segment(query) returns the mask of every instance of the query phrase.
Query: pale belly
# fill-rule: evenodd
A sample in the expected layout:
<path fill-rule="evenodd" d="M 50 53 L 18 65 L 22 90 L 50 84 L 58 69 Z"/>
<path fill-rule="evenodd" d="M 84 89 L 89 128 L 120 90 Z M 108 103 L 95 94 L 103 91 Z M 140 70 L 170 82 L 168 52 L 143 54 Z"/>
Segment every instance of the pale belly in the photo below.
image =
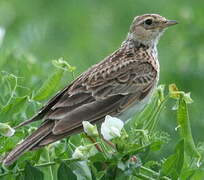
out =
<path fill-rule="evenodd" d="M 135 115 L 139 112 L 142 111 L 142 110 L 145 106 L 146 105 L 149 103 L 150 103 L 151 98 L 156 89 L 158 83 L 159 77 L 160 76 L 158 76 L 154 87 L 152 89 L 144 99 L 138 102 L 136 102 L 130 107 L 119 115 L 118 118 L 124 121 L 128 121 L 129 120 Z"/>

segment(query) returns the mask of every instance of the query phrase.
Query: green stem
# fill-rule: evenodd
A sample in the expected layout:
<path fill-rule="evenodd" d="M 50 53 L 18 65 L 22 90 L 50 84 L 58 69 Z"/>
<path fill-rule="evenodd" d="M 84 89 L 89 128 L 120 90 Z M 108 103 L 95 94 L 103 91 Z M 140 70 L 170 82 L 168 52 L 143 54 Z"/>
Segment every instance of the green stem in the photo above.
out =
<path fill-rule="evenodd" d="M 18 80 L 17 77 L 13 75 L 12 76 L 15 79 L 15 84 L 13 90 L 11 91 L 11 94 L 9 100 L 7 102 L 5 106 L 7 106 L 11 101 L 13 99 L 14 95 L 15 95 L 16 89 L 17 88 Z M 8 84 L 9 84 L 9 83 Z M 9 85 L 10 86 L 10 85 Z"/>
<path fill-rule="evenodd" d="M 140 167 L 141 169 L 142 170 L 153 175 L 153 176 L 158 177 L 159 175 L 160 174 L 150 169 L 143 166 Z"/>
<path fill-rule="evenodd" d="M 109 155 L 108 156 L 108 151 L 102 140 L 99 140 L 99 142 L 103 151 L 105 158 L 108 159 Z"/>
<path fill-rule="evenodd" d="M 49 179 L 54 180 L 53 171 L 52 166 L 49 166 L 50 177 L 52 177 Z M 46 149 L 47 156 L 49 164 L 51 161 L 49 151 L 49 145 Z"/>
<path fill-rule="evenodd" d="M 111 141 L 109 141 L 105 140 L 102 136 L 102 140 L 111 147 L 111 148 L 116 149 L 115 143 L 114 145 Z"/>
<path fill-rule="evenodd" d="M 57 164 L 56 162 L 50 162 L 46 163 L 35 165 L 35 167 L 44 167 L 51 166 Z M 64 161 L 65 161 L 65 160 L 64 159 Z"/>
<path fill-rule="evenodd" d="M 45 167 L 52 166 L 57 164 L 61 162 L 56 162 L 52 161 L 54 162 L 50 162 L 39 164 L 33 166 L 37 168 L 43 167 L 41 168 Z M 14 172 L 10 171 L 3 174 L 0 174 L 0 178 L 1 177 L 11 174 L 17 174 L 21 172 L 24 172 L 24 169 L 20 169 L 16 172 Z M 61 161 L 67 161 L 72 160 L 70 158 L 68 159 L 64 159 Z"/>
<path fill-rule="evenodd" d="M 156 179 L 158 179 L 160 175 L 160 174 L 150 169 L 143 166 L 139 167 L 142 169 L 140 170 L 144 170 L 143 171 L 153 175 Z M 165 176 L 163 176 L 162 175 L 161 180 L 169 180 L 171 179 Z"/>
<path fill-rule="evenodd" d="M 94 144 L 96 148 L 99 152 L 103 152 L 103 150 L 102 149 L 93 137 L 86 135 L 89 140 L 93 143 L 94 143 Z"/>
<path fill-rule="evenodd" d="M 156 110 L 155 110 L 153 114 L 149 120 L 145 128 L 145 129 L 149 129 L 150 132 L 153 130 L 157 122 L 156 120 L 158 120 L 156 118 L 164 107 L 165 104 L 169 98 L 169 95 L 167 95 L 164 99 L 159 105 Z"/>
<path fill-rule="evenodd" d="M 2 177 L 6 176 L 10 174 L 17 174 L 21 172 L 24 172 L 24 169 L 20 169 L 16 172 L 14 172 L 10 171 L 2 174 L 0 174 L 0 177 Z M 48 162 L 50 163 L 45 163 L 36 165 L 33 167 L 44 167 L 51 166 L 56 164 L 56 162 Z"/>
<path fill-rule="evenodd" d="M 164 176 L 160 178 L 162 179 L 160 180 L 172 180 L 168 177 Z"/>
<path fill-rule="evenodd" d="M 155 179 L 140 173 L 139 174 L 135 174 L 133 175 L 143 180 L 155 180 Z"/>

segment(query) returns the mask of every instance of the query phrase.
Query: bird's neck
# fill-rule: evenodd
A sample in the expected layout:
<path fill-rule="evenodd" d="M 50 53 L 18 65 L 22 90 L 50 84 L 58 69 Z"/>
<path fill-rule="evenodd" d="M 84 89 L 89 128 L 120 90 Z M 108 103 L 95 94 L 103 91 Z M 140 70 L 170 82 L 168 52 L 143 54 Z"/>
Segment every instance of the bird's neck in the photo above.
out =
<path fill-rule="evenodd" d="M 126 39 L 123 43 L 124 45 L 124 43 L 127 44 L 127 43 L 130 44 L 136 48 L 140 48 L 141 47 L 147 49 L 154 49 L 156 50 L 157 45 L 158 41 L 157 39 L 155 40 L 143 40 L 135 39 L 132 34 L 133 33 L 129 33 Z"/>
<path fill-rule="evenodd" d="M 146 51 L 146 52 L 151 54 L 157 62 L 158 57 L 157 44 L 158 40 L 154 41 L 147 41 L 149 42 L 145 41 L 142 41 L 135 39 L 130 35 L 129 34 L 124 42 L 123 42 L 121 47 L 124 49 L 138 49 L 136 50 L 142 49 Z"/>

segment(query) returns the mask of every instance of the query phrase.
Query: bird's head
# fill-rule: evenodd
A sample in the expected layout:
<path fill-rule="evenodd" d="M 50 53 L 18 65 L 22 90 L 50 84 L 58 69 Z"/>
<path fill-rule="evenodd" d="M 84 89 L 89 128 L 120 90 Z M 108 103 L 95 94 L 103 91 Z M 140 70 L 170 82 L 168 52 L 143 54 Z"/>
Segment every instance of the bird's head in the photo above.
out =
<path fill-rule="evenodd" d="M 135 40 L 144 44 L 144 45 L 148 45 L 157 44 L 158 41 L 160 36 L 161 36 L 166 28 L 173 25 L 177 24 L 177 21 L 172 20 L 168 20 L 164 17 L 161 16 L 157 14 L 146 14 L 139 16 L 135 17 L 129 31 L 129 36 Z"/>

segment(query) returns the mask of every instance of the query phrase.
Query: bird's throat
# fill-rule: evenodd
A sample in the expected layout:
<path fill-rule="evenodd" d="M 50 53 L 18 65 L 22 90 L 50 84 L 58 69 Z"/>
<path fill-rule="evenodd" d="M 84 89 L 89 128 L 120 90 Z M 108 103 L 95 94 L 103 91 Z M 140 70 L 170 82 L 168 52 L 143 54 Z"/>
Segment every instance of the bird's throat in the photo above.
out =
<path fill-rule="evenodd" d="M 134 47 L 138 49 L 141 48 L 147 49 L 151 48 L 152 49 L 156 49 L 157 43 L 158 43 L 158 39 L 150 40 L 142 40 L 134 38 L 134 36 L 130 33 L 129 33 L 126 40 L 127 41 L 131 42 L 134 46 Z"/>

